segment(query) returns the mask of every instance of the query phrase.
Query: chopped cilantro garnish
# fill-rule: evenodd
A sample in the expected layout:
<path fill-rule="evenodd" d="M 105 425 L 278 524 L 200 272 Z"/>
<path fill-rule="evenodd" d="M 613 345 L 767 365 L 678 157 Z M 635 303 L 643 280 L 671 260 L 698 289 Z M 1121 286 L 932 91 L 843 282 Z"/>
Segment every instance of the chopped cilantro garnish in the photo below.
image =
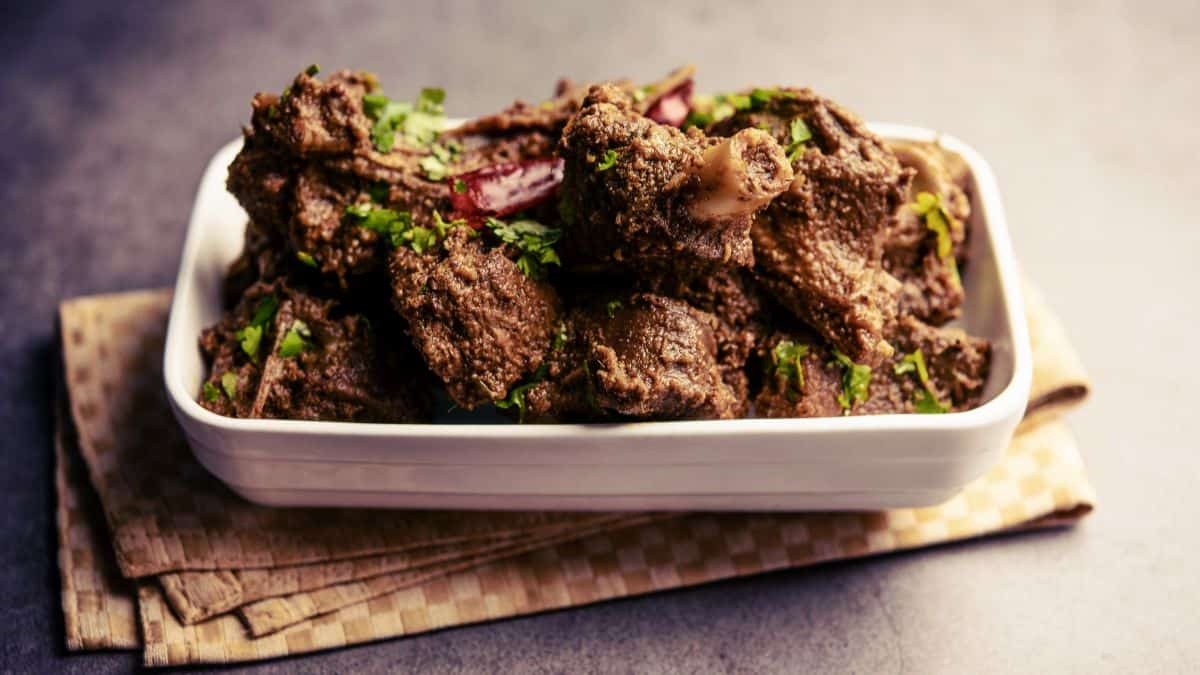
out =
<path fill-rule="evenodd" d="M 452 190 L 456 193 L 461 194 L 467 192 L 467 186 L 465 182 L 461 179 L 454 179 Z"/>
<path fill-rule="evenodd" d="M 305 71 L 304 70 L 305 74 L 311 77 L 316 76 L 320 71 L 319 65 L 314 63 L 307 67 Z"/>
<path fill-rule="evenodd" d="M 521 252 L 516 262 L 519 269 L 529 278 L 540 279 L 544 277 L 547 265 L 561 265 L 561 261 L 553 247 L 561 235 L 561 230 L 547 226 L 529 219 L 516 220 L 509 223 L 489 216 L 485 221 L 485 225 L 502 241 L 516 247 Z"/>
<path fill-rule="evenodd" d="M 430 146 L 431 154 L 420 161 L 420 165 L 429 179 L 433 181 L 440 181 L 444 179 L 449 171 L 449 167 L 458 157 L 461 152 L 461 145 L 452 141 L 444 144 L 435 143 Z"/>
<path fill-rule="evenodd" d="M 396 132 L 400 131 L 407 142 L 417 146 L 425 146 L 436 140 L 446 121 L 442 105 L 446 93 L 441 88 L 424 88 L 420 93 L 415 103 L 395 101 L 380 93 L 365 94 L 363 98 L 363 112 L 375 122 L 371 131 L 371 137 L 376 150 L 383 153 L 390 152 L 394 146 Z"/>
<path fill-rule="evenodd" d="M 772 373 L 784 383 L 789 401 L 795 401 L 803 392 L 805 381 L 801 362 L 809 353 L 809 345 L 799 344 L 789 340 L 785 340 L 778 343 L 772 351 L 768 371 Z"/>
<path fill-rule="evenodd" d="M 279 306 L 279 300 L 275 294 L 271 293 L 261 299 L 257 306 L 249 324 L 235 332 L 235 337 L 239 342 L 243 351 L 253 362 L 257 362 L 258 352 L 266 325 L 271 322 Z"/>
<path fill-rule="evenodd" d="M 922 387 L 916 394 L 914 398 L 914 405 L 918 413 L 944 413 L 949 411 L 950 406 L 939 401 L 928 373 L 922 350 L 917 348 L 913 353 L 905 355 L 893 367 L 895 374 L 915 373 Z"/>
<path fill-rule="evenodd" d="M 511 388 L 505 398 L 492 401 L 497 409 L 507 409 L 516 408 L 518 412 L 518 422 L 523 424 L 525 420 L 526 408 L 526 395 L 528 391 L 545 380 L 549 371 L 548 363 L 543 362 L 530 377 L 521 384 Z"/>
<path fill-rule="evenodd" d="M 238 382 L 238 374 L 234 371 L 227 371 L 222 375 L 220 380 L 222 388 L 227 396 L 232 400 L 236 398 Z"/>
<path fill-rule="evenodd" d="M 871 378 L 871 367 L 853 362 L 849 357 L 839 350 L 833 349 L 834 360 L 828 365 L 839 365 L 843 368 L 842 381 L 842 393 L 836 398 L 846 413 L 857 403 L 866 401 L 869 397 L 869 386 Z"/>
<path fill-rule="evenodd" d="M 278 351 L 279 356 L 285 358 L 289 358 L 297 355 L 311 347 L 311 343 L 307 340 L 312 336 L 311 331 L 305 323 L 295 318 L 280 344 Z"/>
<path fill-rule="evenodd" d="M 772 89 L 754 88 L 749 96 L 750 102 L 749 108 L 753 110 L 759 110 L 766 106 L 771 100 L 779 98 L 795 98 L 795 93 L 776 89 Z"/>
<path fill-rule="evenodd" d="M 263 333 L 263 327 L 255 325 L 248 325 L 237 331 L 235 336 L 239 342 L 242 349 L 252 361 L 257 362 L 258 351 L 260 346 Z"/>
<path fill-rule="evenodd" d="M 496 408 L 501 409 L 505 409 L 516 408 L 518 412 L 518 419 L 519 423 L 524 423 L 526 411 L 526 392 L 540 382 L 532 381 L 520 385 L 512 387 L 505 398 L 497 400 L 493 402 Z"/>
<path fill-rule="evenodd" d="M 950 408 L 949 405 L 941 403 L 936 396 L 927 390 L 921 389 L 916 394 L 914 400 L 914 407 L 916 412 L 922 414 L 943 414 L 949 412 Z"/>
<path fill-rule="evenodd" d="M 688 114 L 682 126 L 684 130 L 693 127 L 705 128 L 715 120 L 712 111 L 701 110 L 693 108 Z"/>
<path fill-rule="evenodd" d="M 433 228 L 415 225 L 409 212 L 391 210 L 370 204 L 354 204 L 346 208 L 347 216 L 358 220 L 358 225 L 386 237 L 388 242 L 394 247 L 408 246 L 418 253 L 424 253 L 433 249 L 442 241 L 452 227 L 467 226 L 467 222 L 462 219 L 445 222 L 439 213 L 433 212 Z"/>
<path fill-rule="evenodd" d="M 271 321 L 277 311 L 279 304 L 278 298 L 273 292 L 262 298 L 257 306 L 251 321 L 252 325 L 264 326 Z"/>
<path fill-rule="evenodd" d="M 614 318 L 617 310 L 622 307 L 622 303 L 619 299 L 615 299 L 608 302 L 605 307 L 606 313 L 609 318 Z"/>
<path fill-rule="evenodd" d="M 569 339 L 567 324 L 563 321 L 560 321 L 556 332 L 552 339 L 551 349 L 555 351 L 562 349 L 567 343 Z"/>
<path fill-rule="evenodd" d="M 595 169 L 596 172 L 603 172 L 613 167 L 616 163 L 619 155 L 617 151 L 611 149 L 606 150 L 601 161 L 596 164 Z"/>
<path fill-rule="evenodd" d="M 203 385 L 203 395 L 205 400 L 210 403 L 215 402 L 220 398 L 221 393 L 219 389 L 210 382 L 205 382 Z"/>
<path fill-rule="evenodd" d="M 937 234 L 937 251 L 939 256 L 943 258 L 951 256 L 953 252 L 953 242 L 951 234 L 952 229 L 956 230 L 962 225 L 946 211 L 941 194 L 935 194 L 923 191 L 918 193 L 915 202 L 909 205 L 915 212 L 924 217 L 927 228 Z"/>
<path fill-rule="evenodd" d="M 793 162 L 803 154 L 807 141 L 812 140 L 812 133 L 804 121 L 801 117 L 796 117 L 791 121 L 789 130 L 790 134 L 790 142 L 787 147 L 786 150 L 789 161 Z"/>
<path fill-rule="evenodd" d="M 312 255 L 303 251 L 298 251 L 296 254 L 297 259 L 306 266 L 314 268 L 318 267 L 318 264 Z"/>

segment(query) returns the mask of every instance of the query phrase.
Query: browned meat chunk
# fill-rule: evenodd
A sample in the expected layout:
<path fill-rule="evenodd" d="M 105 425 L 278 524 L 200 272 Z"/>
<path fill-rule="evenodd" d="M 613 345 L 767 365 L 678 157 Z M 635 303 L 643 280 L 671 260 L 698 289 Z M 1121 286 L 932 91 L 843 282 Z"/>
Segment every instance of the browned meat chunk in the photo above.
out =
<path fill-rule="evenodd" d="M 765 128 L 781 142 L 791 147 L 795 177 L 787 191 L 778 197 L 756 218 L 751 234 L 756 262 L 755 271 L 764 287 L 783 304 L 851 358 L 873 364 L 880 363 L 894 351 L 882 335 L 895 310 L 896 283 L 883 270 L 881 262 L 884 238 L 893 213 L 903 200 L 909 176 L 886 146 L 853 114 L 805 89 L 776 90 L 754 106 L 717 123 L 711 131 L 721 134 L 743 133 L 745 128 Z"/>
<path fill-rule="evenodd" d="M 899 352 L 894 359 L 868 370 L 864 364 L 849 363 L 809 330 L 795 327 L 775 333 L 764 344 L 765 384 L 755 399 L 755 412 L 762 417 L 815 417 L 896 413 L 941 413 L 971 409 L 979 404 L 990 363 L 990 347 L 986 341 L 968 336 L 961 330 L 929 326 L 912 317 L 902 317 L 891 337 Z"/>
<path fill-rule="evenodd" d="M 642 269 L 640 278 L 633 284 L 640 290 L 685 301 L 690 305 L 715 317 L 716 321 L 714 331 L 717 347 L 717 359 L 724 379 L 738 399 L 739 417 L 749 412 L 749 382 L 745 368 L 747 360 L 762 337 L 763 301 L 750 275 L 742 270 L 726 267 L 709 269 L 682 266 L 647 266 Z"/>
<path fill-rule="evenodd" d="M 718 364 L 714 317 L 683 302 L 650 294 L 636 294 L 626 300 L 604 304 L 602 309 L 594 308 L 581 316 L 579 334 L 587 349 L 586 356 L 596 406 L 622 415 L 642 419 L 704 419 L 733 418 L 738 403 L 735 394 L 724 381 Z"/>
<path fill-rule="evenodd" d="M 363 95 L 375 90 L 374 78 L 368 74 L 342 71 L 322 80 L 306 72 L 298 75 L 282 96 L 263 92 L 254 97 L 251 125 L 244 130 L 245 145 L 230 168 L 227 186 L 259 226 L 277 233 L 287 243 L 288 257 L 300 257 L 342 288 L 371 285 L 385 267 L 386 249 L 375 234 L 344 218 L 346 207 L 372 198 L 388 207 L 427 217 L 435 210 L 448 211 L 450 189 L 440 181 L 429 180 L 420 163 L 431 154 L 431 149 L 398 143 L 391 152 L 379 153 L 371 137 L 373 121 L 363 110 Z"/>
<path fill-rule="evenodd" d="M 839 401 L 839 396 L 843 395 L 843 367 L 830 365 L 833 355 L 819 337 L 806 328 L 794 327 L 789 330 L 775 332 L 765 341 L 762 353 L 764 375 L 762 388 L 754 400 L 755 412 L 758 417 L 827 417 L 843 415 L 845 410 Z"/>
<path fill-rule="evenodd" d="M 782 150 L 766 133 L 751 128 L 727 139 L 708 139 L 696 130 L 689 135 L 638 114 L 626 92 L 608 83 L 591 88 L 580 112 L 567 123 L 558 149 L 565 162 L 561 199 L 564 222 L 564 256 L 579 266 L 599 266 L 614 261 L 687 259 L 747 266 L 754 261 L 748 232 L 753 214 L 786 188 L 793 175 Z"/>
<path fill-rule="evenodd" d="M 507 255 L 504 247 L 486 249 L 467 227 L 453 228 L 444 243 L 441 253 L 418 253 L 407 247 L 398 247 L 390 259 L 395 309 L 408 321 L 410 337 L 432 371 L 441 378 L 455 404 L 467 409 L 508 396 L 509 389 L 538 368 L 550 346 L 559 320 L 558 298 L 548 284 L 528 278 Z"/>
<path fill-rule="evenodd" d="M 257 283 L 250 287 L 235 308 L 201 336 L 201 351 L 210 363 L 210 376 L 200 395 L 200 404 L 217 413 L 237 417 L 372 422 L 424 422 L 430 417 L 431 401 L 426 372 L 394 328 L 390 329 L 386 315 L 370 323 L 364 315 L 346 313 L 333 301 L 317 298 L 278 281 L 269 284 Z"/>
<path fill-rule="evenodd" d="M 572 311 L 562 325 L 561 339 L 555 342 L 541 372 L 531 380 L 517 403 L 526 422 L 684 419 L 729 419 L 741 413 L 744 402 L 726 380 L 717 359 L 716 318 L 681 301 L 644 292 L 618 299 L 593 303 Z"/>
<path fill-rule="evenodd" d="M 964 298 L 964 292 L 958 270 L 965 257 L 966 223 L 970 213 L 970 202 L 948 167 L 946 153 L 933 144 L 907 142 L 890 144 L 901 164 L 915 172 L 905 203 L 898 208 L 886 240 L 883 261 L 885 269 L 902 283 L 899 312 L 939 325 L 956 318 Z M 936 199 L 933 208 L 941 212 L 933 213 L 918 201 Z"/>

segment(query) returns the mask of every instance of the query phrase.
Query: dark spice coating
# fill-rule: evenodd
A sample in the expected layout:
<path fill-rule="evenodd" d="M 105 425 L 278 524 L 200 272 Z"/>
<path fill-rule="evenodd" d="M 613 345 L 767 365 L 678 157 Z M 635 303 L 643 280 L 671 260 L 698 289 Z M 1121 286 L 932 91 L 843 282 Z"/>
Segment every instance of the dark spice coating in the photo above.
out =
<path fill-rule="evenodd" d="M 614 261 L 688 259 L 745 266 L 754 262 L 748 233 L 753 212 L 762 204 L 741 202 L 717 192 L 724 186 L 705 181 L 706 151 L 715 148 L 720 156 L 722 142 L 695 132 L 686 135 L 673 127 L 659 124 L 637 112 L 628 94 L 612 84 L 592 87 L 579 112 L 566 124 L 558 149 L 565 162 L 561 196 L 564 221 L 563 256 L 570 265 L 601 267 Z M 728 183 L 751 185 L 768 199 L 784 189 L 791 175 L 781 148 L 764 134 L 752 134 L 737 147 L 745 155 L 723 164 Z M 729 201 L 733 207 L 705 209 L 705 205 Z"/>
<path fill-rule="evenodd" d="M 893 351 L 882 333 L 895 313 L 897 284 L 882 270 L 883 243 L 893 214 L 903 201 L 911 172 L 903 169 L 892 153 L 855 115 L 806 89 L 782 89 L 785 94 L 773 97 L 760 109 L 740 112 L 712 126 L 713 134 L 731 134 L 746 128 L 764 128 L 783 144 L 789 142 L 792 119 L 801 118 L 813 136 L 793 163 L 795 177 L 788 190 L 770 204 L 755 220 L 751 233 L 756 261 L 755 272 L 765 289 L 833 344 L 856 360 L 876 364 L 889 357 Z"/>
<path fill-rule="evenodd" d="M 291 287 L 281 280 L 269 284 L 257 283 L 249 288 L 236 308 L 200 337 L 201 351 L 211 365 L 208 383 L 220 391 L 214 401 L 201 394 L 200 403 L 218 414 L 240 417 L 370 422 L 427 422 L 431 412 L 431 390 L 410 346 L 384 315 L 372 323 L 362 314 L 344 313 L 336 301 L 316 297 Z M 263 334 L 256 358 L 252 360 L 241 347 L 235 332 L 249 324 L 263 298 L 272 294 L 279 300 L 278 309 Z M 291 357 L 280 356 L 280 344 L 296 320 L 302 321 L 312 335 L 307 340 L 310 347 Z M 230 371 L 237 373 L 236 395 L 231 399 L 223 389 L 221 377 Z"/>
<path fill-rule="evenodd" d="M 884 268 L 900 281 L 899 313 L 912 316 L 936 324 L 941 324 L 958 317 L 964 297 L 961 281 L 955 270 L 965 263 L 966 223 L 971 213 L 970 202 L 947 166 L 947 157 L 934 143 L 889 143 L 902 166 L 915 171 L 905 202 L 896 211 L 886 239 L 883 260 Z M 937 235 L 927 227 L 922 217 L 910 206 L 921 191 L 940 196 L 947 211 L 962 227 L 951 227 L 952 258 L 942 258 L 937 251 Z"/>
<path fill-rule="evenodd" d="M 738 416 L 743 416 L 750 411 L 749 381 L 745 367 L 748 359 L 763 336 L 764 301 L 751 275 L 744 270 L 724 266 L 711 268 L 677 265 L 646 265 L 634 287 L 643 291 L 681 300 L 698 309 L 712 315 L 716 320 L 714 332 L 717 348 L 717 359 L 723 378 L 738 399 Z"/>
<path fill-rule="evenodd" d="M 736 395 L 724 381 L 717 359 L 715 317 L 678 300 L 650 294 L 635 294 L 614 304 L 596 305 L 580 315 L 578 330 L 585 348 L 585 356 L 590 371 L 592 395 L 598 408 L 638 419 L 728 419 L 736 416 L 738 404 Z"/>
<path fill-rule="evenodd" d="M 940 194 L 951 216 L 968 226 L 970 177 L 960 159 L 934 145 L 886 146 L 849 112 L 805 89 L 788 89 L 705 129 L 683 132 L 642 115 L 653 102 L 644 92 L 669 91 L 692 74 L 684 68 L 654 88 L 636 88 L 628 82 L 575 86 L 563 82 L 552 100 L 536 106 L 520 103 L 441 135 L 438 143 L 454 145 L 448 175 L 502 163 L 561 156 L 567 169 L 558 196 L 523 215 L 564 232 L 556 247 L 563 260 L 544 281 L 531 281 L 513 262 L 521 252 L 490 234 L 456 226 L 437 246 L 420 254 L 346 218 L 346 206 L 357 204 L 409 212 L 415 225 L 430 228 L 435 210 L 450 220 L 450 180 L 431 181 L 420 163 L 432 151 L 398 138 L 391 153 L 376 151 L 361 96 L 377 88 L 369 74 L 343 71 L 323 79 L 301 73 L 284 94 L 258 94 L 242 150 L 230 168 L 228 186 L 251 216 L 242 254 L 229 269 L 223 292 L 228 314 L 201 337 L 202 351 L 211 364 L 209 384 L 220 389 L 222 374 L 236 372 L 236 396 L 199 394 L 206 408 L 231 416 L 368 421 L 428 420 L 432 384 L 439 379 L 457 405 L 467 409 L 509 397 L 504 413 L 531 423 L 842 415 L 842 366 L 834 364 L 833 346 L 873 368 L 867 401 L 856 403 L 848 414 L 909 413 L 923 388 L 914 373 L 894 374 L 902 356 L 921 348 L 937 400 L 963 411 L 979 404 L 991 356 L 987 342 L 938 325 L 958 315 L 963 289 L 952 284 L 953 264 L 937 255 L 937 237 L 908 205 L 920 190 Z M 244 355 L 235 333 L 248 323 L 263 295 L 274 292 L 282 300 L 255 362 Z M 765 364 L 784 339 L 811 346 L 801 365 L 805 384 L 799 391 Z M 314 347 L 288 359 L 277 354 L 286 329 L 297 317 L 312 329 Z M 791 122 L 799 117 L 813 136 L 789 161 Z M 952 231 L 954 261 L 965 261 L 966 227 Z M 613 151 L 612 167 L 597 170 Z"/>
<path fill-rule="evenodd" d="M 395 248 L 390 259 L 394 307 L 407 320 L 412 340 L 431 370 L 440 377 L 453 401 L 465 410 L 506 397 L 510 387 L 538 368 L 550 346 L 560 313 L 556 294 L 550 285 L 527 278 L 501 247 L 489 248 L 466 227 L 452 229 L 439 253 L 420 254 L 406 247 Z"/>
<path fill-rule="evenodd" d="M 900 319 L 888 337 L 898 347 L 896 356 L 872 369 L 868 398 L 845 411 L 837 397 L 843 393 L 842 367 L 836 363 L 829 345 L 807 327 L 795 326 L 777 331 L 764 341 L 760 356 L 766 374 L 763 386 L 754 400 L 756 414 L 765 417 L 821 417 L 841 415 L 864 415 L 917 412 L 913 401 L 924 387 L 914 372 L 897 374 L 894 369 L 904 356 L 920 350 L 927 366 L 930 384 L 937 399 L 954 411 L 967 410 L 979 405 L 990 362 L 990 346 L 987 341 L 969 336 L 960 329 L 930 326 L 913 317 L 906 316 Z M 805 383 L 797 390 L 797 381 L 776 377 L 771 356 L 775 347 L 783 340 L 809 346 L 809 353 L 800 361 Z"/>

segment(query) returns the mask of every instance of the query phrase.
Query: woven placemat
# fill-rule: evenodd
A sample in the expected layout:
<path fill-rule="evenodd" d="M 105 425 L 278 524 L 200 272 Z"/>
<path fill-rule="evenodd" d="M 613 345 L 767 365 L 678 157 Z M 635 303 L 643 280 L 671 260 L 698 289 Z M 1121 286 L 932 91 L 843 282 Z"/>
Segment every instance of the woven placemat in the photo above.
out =
<path fill-rule="evenodd" d="M 112 573 L 104 574 L 104 523 L 97 508 L 81 507 L 89 489 L 72 465 L 69 441 L 60 463 L 60 561 L 64 578 L 63 601 L 70 648 L 127 648 L 139 631 L 147 665 L 238 661 L 301 653 L 465 623 L 563 607 L 781 568 L 922 546 L 1016 528 L 1051 526 L 1074 522 L 1090 510 L 1094 499 L 1072 437 L 1064 425 L 1048 421 L 1087 395 L 1087 380 L 1057 323 L 1035 299 L 1030 301 L 1031 332 L 1050 334 L 1034 341 L 1037 375 L 1030 406 L 1042 423 L 1025 425 L 1000 464 L 957 497 L 938 507 L 869 514 L 695 515 L 603 532 L 581 539 L 486 563 L 468 559 L 441 565 L 440 577 L 423 579 L 421 566 L 396 574 L 399 591 L 368 583 L 353 605 L 319 604 L 310 593 L 289 594 L 283 601 L 294 603 L 284 614 L 299 622 L 256 638 L 247 630 L 246 609 L 186 625 L 171 611 L 158 580 L 144 579 L 137 584 L 138 621 L 134 622 L 129 586 Z M 160 349 L 166 295 L 133 294 L 97 299 L 95 327 L 112 340 L 94 354 L 110 359 L 117 349 L 140 350 L 118 343 L 124 335 L 138 335 L 151 353 Z M 129 321 L 140 315 L 141 330 L 104 328 L 112 316 Z M 98 386 L 109 396 L 130 384 L 128 375 Z M 139 408 L 143 415 L 168 417 L 162 400 Z M 146 366 L 159 360 L 157 352 L 139 362 Z M 554 527 L 534 518 L 528 524 L 537 527 Z M 135 312 L 115 311 L 117 305 L 139 308 Z M 157 323 L 158 341 L 146 338 Z M 1051 355 L 1047 344 L 1067 351 Z M 84 456 L 90 438 L 80 438 Z M 65 352 L 70 348 L 64 320 Z M 59 435 L 70 441 L 69 429 Z"/>
<path fill-rule="evenodd" d="M 160 375 L 169 292 L 153 291 L 76 299 L 62 304 L 60 311 L 65 378 L 81 451 L 113 534 L 117 561 L 124 577 L 137 577 L 182 570 L 266 568 L 420 549 L 436 545 L 496 539 L 585 525 L 609 515 L 542 512 L 462 512 L 347 509 L 275 509 L 254 505 L 240 498 L 195 462 L 169 410 Z"/>

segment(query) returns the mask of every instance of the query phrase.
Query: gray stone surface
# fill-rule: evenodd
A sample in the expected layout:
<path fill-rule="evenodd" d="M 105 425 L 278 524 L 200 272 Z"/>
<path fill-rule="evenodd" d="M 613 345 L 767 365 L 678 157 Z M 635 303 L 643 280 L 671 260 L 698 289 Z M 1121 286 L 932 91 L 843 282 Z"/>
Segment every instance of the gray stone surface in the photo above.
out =
<path fill-rule="evenodd" d="M 134 655 L 64 655 L 53 544 L 48 402 L 54 303 L 71 295 L 166 285 L 173 280 L 192 193 L 208 155 L 238 132 L 252 91 L 277 88 L 307 63 L 374 68 L 393 93 L 413 92 L 422 84 L 445 85 L 452 114 L 493 110 L 517 96 L 538 100 L 557 76 L 650 78 L 685 60 L 698 64 L 702 90 L 721 90 L 751 83 L 809 83 L 873 120 L 911 122 L 943 129 L 973 143 L 993 164 L 1002 185 L 1020 259 L 1065 319 L 1095 378 L 1096 396 L 1074 421 L 1101 500 L 1098 512 L 1075 531 L 1013 537 L 767 576 L 262 665 L 262 671 L 701 671 L 1014 672 L 1184 671 L 1200 661 L 1198 451 L 1193 361 L 1200 275 L 1199 9 L 1191 2 L 1161 4 L 1100 2 L 1053 8 L 1047 3 L 889 3 L 851 9 L 846 3 L 749 3 L 738 11 L 699 0 L 506 5 L 483 0 L 408 7 L 398 3 L 29 3 L 4 9 L 0 66 L 0 243 L 0 413 L 4 544 L 0 552 L 0 671 L 119 672 L 136 664 Z"/>

